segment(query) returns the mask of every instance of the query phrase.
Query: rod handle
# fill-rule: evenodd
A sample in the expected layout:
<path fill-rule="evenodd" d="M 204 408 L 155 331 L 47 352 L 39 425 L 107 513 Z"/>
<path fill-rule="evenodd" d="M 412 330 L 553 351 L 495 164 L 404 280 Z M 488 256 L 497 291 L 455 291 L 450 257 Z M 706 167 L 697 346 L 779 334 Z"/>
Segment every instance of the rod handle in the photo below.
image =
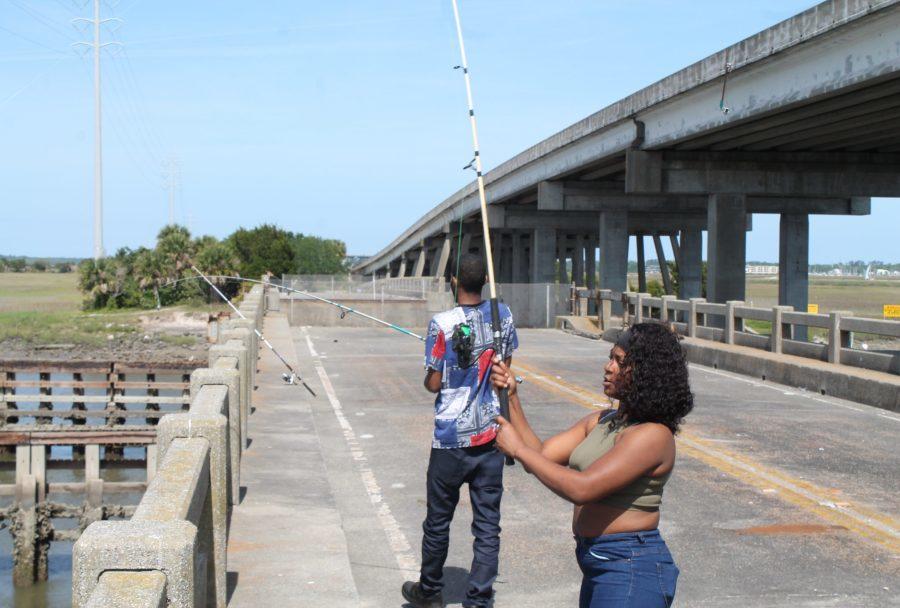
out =
<path fill-rule="evenodd" d="M 507 388 L 502 388 L 498 393 L 500 408 L 500 412 L 504 419 L 508 420 L 510 419 L 509 410 L 509 396 Z M 505 456 L 505 462 L 506 466 L 511 466 L 515 464 L 515 460 L 509 456 Z"/>

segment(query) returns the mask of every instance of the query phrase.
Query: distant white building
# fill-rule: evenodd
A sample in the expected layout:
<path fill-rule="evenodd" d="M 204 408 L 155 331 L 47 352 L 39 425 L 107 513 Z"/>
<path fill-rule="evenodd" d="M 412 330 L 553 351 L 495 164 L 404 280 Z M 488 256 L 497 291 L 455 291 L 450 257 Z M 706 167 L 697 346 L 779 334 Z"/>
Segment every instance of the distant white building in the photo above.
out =
<path fill-rule="evenodd" d="M 745 266 L 745 273 L 749 275 L 776 275 L 779 273 L 779 269 L 778 265 L 767 265 L 749 264 Z"/>

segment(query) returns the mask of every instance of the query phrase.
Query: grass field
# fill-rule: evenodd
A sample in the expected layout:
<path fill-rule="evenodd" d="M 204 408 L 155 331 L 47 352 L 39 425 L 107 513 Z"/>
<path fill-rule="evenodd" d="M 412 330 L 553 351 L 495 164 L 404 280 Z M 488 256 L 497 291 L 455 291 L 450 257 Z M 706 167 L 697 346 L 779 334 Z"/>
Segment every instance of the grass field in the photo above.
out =
<path fill-rule="evenodd" d="M 19 340 L 32 345 L 69 344 L 96 347 L 105 345 L 110 341 L 134 336 L 141 327 L 141 316 L 146 316 L 147 311 L 135 310 L 86 312 L 81 310 L 82 296 L 77 287 L 77 275 L 73 273 L 0 273 L 0 340 Z M 190 346 L 197 343 L 195 336 L 183 336 L 175 327 L 173 336 L 164 331 L 159 332 L 160 342 L 170 346 Z M 184 311 L 188 312 L 217 311 L 225 309 L 221 304 L 210 306 L 203 305 L 166 308 L 164 312 Z"/>
<path fill-rule="evenodd" d="M 809 300 L 810 304 L 818 304 L 820 313 L 827 313 L 834 310 L 851 311 L 857 316 L 882 318 L 884 304 L 900 304 L 900 281 L 864 281 L 860 279 L 815 277 L 810 277 Z M 757 307 L 770 307 L 777 304 L 778 290 L 777 279 L 752 278 L 747 281 L 745 300 Z"/>
<path fill-rule="evenodd" d="M 0 313 L 14 312 L 78 311 L 83 298 L 77 287 L 77 273 L 0 273 Z"/>

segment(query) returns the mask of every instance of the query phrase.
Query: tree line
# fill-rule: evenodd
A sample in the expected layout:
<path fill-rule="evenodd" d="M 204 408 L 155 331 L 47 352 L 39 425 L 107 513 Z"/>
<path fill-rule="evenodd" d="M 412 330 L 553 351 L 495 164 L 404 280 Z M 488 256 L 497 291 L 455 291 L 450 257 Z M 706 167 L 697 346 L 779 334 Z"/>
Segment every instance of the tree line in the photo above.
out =
<path fill-rule="evenodd" d="M 112 256 L 97 260 L 85 260 L 78 264 L 78 286 L 85 296 L 84 309 L 115 308 L 145 308 L 208 301 L 211 289 L 202 281 L 185 279 L 196 277 L 190 266 L 195 266 L 207 275 L 239 276 L 256 279 L 266 273 L 278 276 L 285 274 L 341 274 L 347 272 L 345 244 L 341 241 L 290 232 L 273 225 L 266 224 L 250 229 L 240 228 L 221 241 L 211 236 L 193 237 L 187 228 L 177 225 L 166 226 L 159 232 L 154 248 L 120 249 Z M 237 294 L 241 287 L 240 283 L 223 279 L 212 279 L 229 298 Z"/>
<path fill-rule="evenodd" d="M 49 260 L 39 259 L 30 260 L 24 257 L 6 256 L 0 256 L 0 272 L 11 272 L 15 273 L 34 272 L 51 272 L 66 273 L 71 272 L 75 265 L 71 262 L 67 261 L 53 262 Z"/>

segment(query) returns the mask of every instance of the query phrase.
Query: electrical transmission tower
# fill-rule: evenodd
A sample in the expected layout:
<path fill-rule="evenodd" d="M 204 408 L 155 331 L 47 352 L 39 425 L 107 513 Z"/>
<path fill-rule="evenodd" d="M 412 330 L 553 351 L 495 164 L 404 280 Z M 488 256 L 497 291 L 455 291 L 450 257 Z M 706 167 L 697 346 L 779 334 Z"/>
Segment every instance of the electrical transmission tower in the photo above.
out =
<path fill-rule="evenodd" d="M 93 18 L 78 17 L 71 22 L 77 26 L 83 25 L 91 27 L 93 31 L 93 42 L 82 41 L 74 43 L 74 47 L 81 47 L 93 50 L 94 76 L 95 133 L 94 160 L 94 197 L 93 256 L 95 260 L 104 258 L 103 237 L 103 181 L 102 158 L 102 113 L 101 90 L 101 52 L 103 48 L 111 46 L 121 47 L 121 42 L 101 42 L 101 26 L 111 22 L 117 25 L 121 24 L 122 20 L 116 17 L 108 18 L 101 18 L 101 0 L 93 0 Z"/>
<path fill-rule="evenodd" d="M 174 156 L 171 156 L 163 161 L 163 188 L 168 191 L 169 214 L 168 225 L 175 225 L 175 207 L 176 193 L 180 190 L 181 184 L 181 160 Z"/>

